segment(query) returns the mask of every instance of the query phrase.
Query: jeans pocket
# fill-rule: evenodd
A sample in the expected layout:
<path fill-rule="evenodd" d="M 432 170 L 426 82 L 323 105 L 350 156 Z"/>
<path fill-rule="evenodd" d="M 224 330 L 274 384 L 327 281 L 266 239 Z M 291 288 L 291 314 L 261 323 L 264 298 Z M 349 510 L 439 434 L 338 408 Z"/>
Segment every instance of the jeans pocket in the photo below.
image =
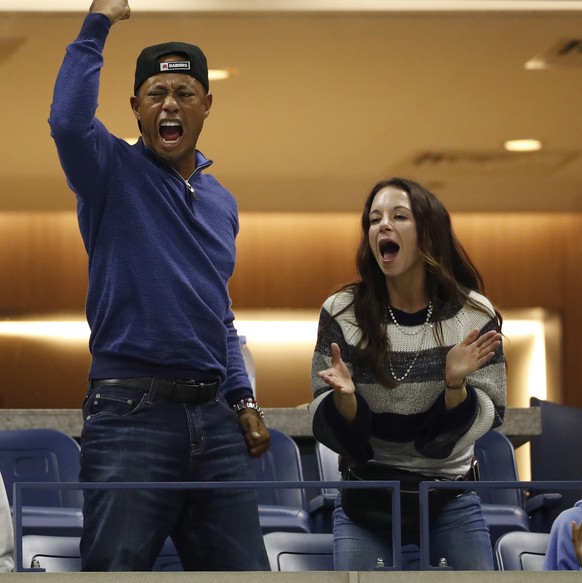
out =
<path fill-rule="evenodd" d="M 141 391 L 119 387 L 112 386 L 110 387 L 100 387 L 89 392 L 85 400 L 83 407 L 83 416 L 86 421 L 94 417 L 112 416 L 119 417 L 129 416 L 136 413 L 147 406 L 147 394 Z"/>

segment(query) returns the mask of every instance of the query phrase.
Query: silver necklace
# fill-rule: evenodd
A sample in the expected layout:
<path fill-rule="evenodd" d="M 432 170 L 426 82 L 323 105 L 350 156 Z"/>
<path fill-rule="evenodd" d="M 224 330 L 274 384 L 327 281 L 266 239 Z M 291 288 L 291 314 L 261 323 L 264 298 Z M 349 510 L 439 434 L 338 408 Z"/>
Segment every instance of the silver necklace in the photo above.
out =
<path fill-rule="evenodd" d="M 426 319 L 422 327 L 412 332 L 405 330 L 405 327 L 401 326 L 396 319 L 390 306 L 388 306 L 388 312 L 392 321 L 401 333 L 408 336 L 414 336 L 418 334 L 422 331 L 422 337 L 420 341 L 419 347 L 412 361 L 402 376 L 396 375 L 389 352 L 388 357 L 390 370 L 393 377 L 397 382 L 402 382 L 408 376 L 416 362 L 425 340 L 427 331 L 432 327 L 430 320 L 432 314 L 433 308 L 432 302 L 429 301 Z"/>
<path fill-rule="evenodd" d="M 433 306 L 431 301 L 429 301 L 426 319 L 424 323 L 422 328 L 418 328 L 413 331 L 408 330 L 404 327 L 400 325 L 395 316 L 390 305 L 388 305 L 387 310 L 393 323 L 395 324 L 397 328 L 402 334 L 410 336 L 414 336 L 420 333 L 425 331 L 427 326 L 429 323 L 433 310 Z"/>

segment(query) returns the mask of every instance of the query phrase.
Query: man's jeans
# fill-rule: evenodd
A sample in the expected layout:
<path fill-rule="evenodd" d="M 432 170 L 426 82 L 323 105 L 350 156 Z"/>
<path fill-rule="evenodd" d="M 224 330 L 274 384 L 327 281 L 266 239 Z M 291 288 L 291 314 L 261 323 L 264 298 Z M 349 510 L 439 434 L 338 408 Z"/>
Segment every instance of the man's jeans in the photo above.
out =
<path fill-rule="evenodd" d="M 483 515 L 478 496 L 473 492 L 467 492 L 448 502 L 444 507 L 438 518 L 430 528 L 430 565 L 438 566 L 439 558 L 447 558 L 448 566 L 455 570 L 493 570 L 494 566 L 488 528 Z M 364 571 L 373 570 L 377 563 L 377 559 L 381 557 L 386 565 L 392 564 L 392 556 L 391 533 L 379 533 L 362 527 L 356 524 L 345 515 L 338 500 L 334 513 L 334 570 Z"/>
<path fill-rule="evenodd" d="M 214 489 L 206 490 L 85 490 L 84 529 L 81 541 L 82 571 L 150 571 L 167 537 L 171 536 L 185 570 L 248 570 L 270 570 L 259 522 L 256 491 L 244 489 Z M 181 403 L 153 394 L 145 394 L 138 390 L 113 386 L 90 389 L 83 406 L 84 424 L 81 446 L 81 481 L 152 481 L 157 482 L 254 480 L 254 474 L 236 414 L 228 406 L 222 396 L 201 405 Z"/>

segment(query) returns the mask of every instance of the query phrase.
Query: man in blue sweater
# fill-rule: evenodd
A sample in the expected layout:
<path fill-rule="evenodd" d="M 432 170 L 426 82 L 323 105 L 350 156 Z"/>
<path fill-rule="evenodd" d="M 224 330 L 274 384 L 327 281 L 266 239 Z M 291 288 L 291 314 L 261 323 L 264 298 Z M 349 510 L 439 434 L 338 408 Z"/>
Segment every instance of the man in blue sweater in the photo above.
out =
<path fill-rule="evenodd" d="M 578 500 L 574 506 L 563 511 L 557 516 L 552 525 L 550 534 L 550 538 L 544 561 L 544 570 L 580 570 L 582 566 L 582 500 Z"/>
<path fill-rule="evenodd" d="M 81 481 L 211 482 L 255 479 L 249 457 L 264 454 L 271 442 L 260 408 L 254 400 L 242 358 L 227 286 L 234 269 L 238 217 L 235 199 L 204 169 L 212 163 L 196 150 L 197 140 L 212 104 L 205 56 L 196 45 L 172 42 L 145 48 L 138 58 L 131 106 L 143 136 L 133 147 L 111 134 L 95 116 L 105 41 L 112 25 L 131 16 L 127 0 L 94 0 L 77 39 L 69 45 L 56 82 L 49 123 L 69 185 L 76 195 L 79 226 L 89 257 L 89 281 L 86 310 L 91 329 L 90 346 L 92 357 L 89 388 L 83 406 L 84 424 L 82 438 Z M 172 538 L 185 570 L 268 570 L 254 489 L 216 489 L 208 490 L 93 490 L 85 492 L 84 529 L 81 541 L 82 570 L 89 571 L 149 571 L 168 536 Z"/>

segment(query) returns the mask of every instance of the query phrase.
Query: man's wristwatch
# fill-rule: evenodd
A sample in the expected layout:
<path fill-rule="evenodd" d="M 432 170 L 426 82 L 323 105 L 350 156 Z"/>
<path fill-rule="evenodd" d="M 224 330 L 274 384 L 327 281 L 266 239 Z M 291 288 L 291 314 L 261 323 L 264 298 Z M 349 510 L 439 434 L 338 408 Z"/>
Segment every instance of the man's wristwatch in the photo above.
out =
<path fill-rule="evenodd" d="M 264 413 L 260 406 L 258 405 L 256 399 L 250 398 L 244 398 L 239 401 L 232 406 L 232 410 L 237 413 L 237 414 L 246 409 L 251 409 L 255 410 L 258 414 L 261 420 L 265 419 L 264 418 Z"/>

